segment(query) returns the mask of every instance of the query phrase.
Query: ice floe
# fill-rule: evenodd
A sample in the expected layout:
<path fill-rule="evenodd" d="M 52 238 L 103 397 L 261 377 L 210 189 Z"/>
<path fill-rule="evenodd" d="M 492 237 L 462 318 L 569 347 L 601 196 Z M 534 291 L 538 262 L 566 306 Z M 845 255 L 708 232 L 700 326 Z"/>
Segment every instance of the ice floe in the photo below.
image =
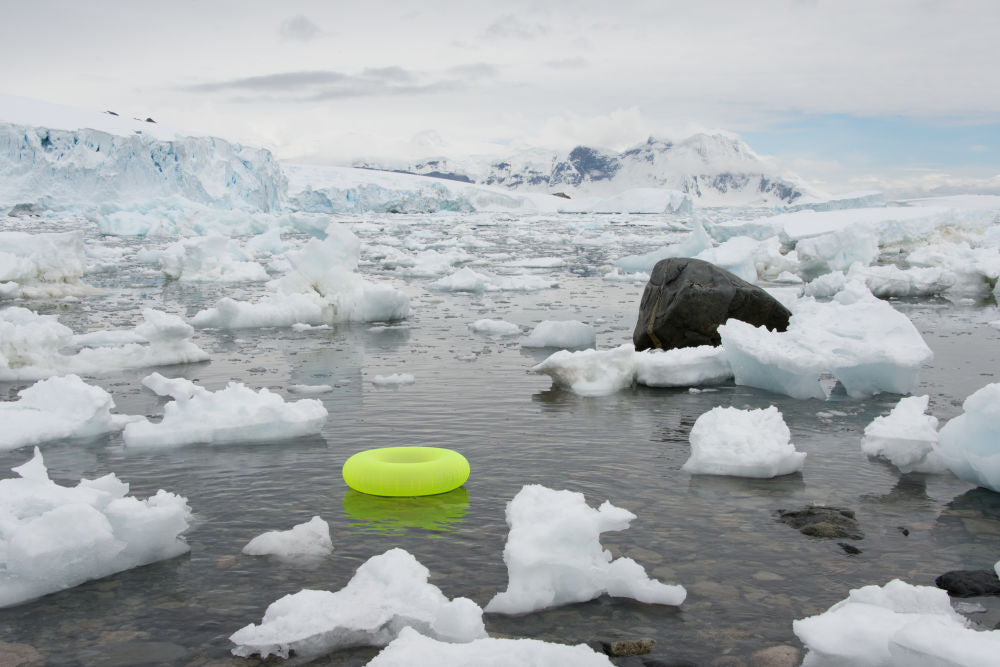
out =
<path fill-rule="evenodd" d="M 605 501 L 597 510 L 589 506 L 583 494 L 566 490 L 555 490 L 539 485 L 525 485 L 507 505 L 506 520 L 510 529 L 503 554 L 508 571 L 508 588 L 495 595 L 485 607 L 486 612 L 517 614 L 593 599 L 602 595 L 632 598 L 644 603 L 680 605 L 686 597 L 686 590 L 680 585 L 667 585 L 649 578 L 641 565 L 626 557 L 614 558 L 600 543 L 601 532 L 626 530 L 636 515 Z"/>
<path fill-rule="evenodd" d="M 126 445 L 132 447 L 161 447 L 197 443 L 218 444 L 230 442 L 264 442 L 277 441 L 319 433 L 328 415 L 327 410 L 319 400 L 309 399 L 287 402 L 280 396 L 263 387 L 256 392 L 242 383 L 231 382 L 223 389 L 213 392 L 183 378 L 168 379 L 158 373 L 154 373 L 143 379 L 143 384 L 161 396 L 170 396 L 173 400 L 164 405 L 163 417 L 158 423 L 145 419 L 127 424 L 122 434 Z"/>
<path fill-rule="evenodd" d="M 300 657 L 316 656 L 353 646 L 384 646 L 397 637 L 403 628 L 410 627 L 427 636 L 451 642 L 466 642 L 486 637 L 481 608 L 469 599 L 460 596 L 450 600 L 435 586 L 427 582 L 430 572 L 405 550 L 395 548 L 364 562 L 344 588 L 336 592 L 306 589 L 285 596 L 269 605 L 260 624 L 251 624 L 230 635 L 234 655 L 245 657 L 258 654 L 262 659 L 272 654 L 287 658 L 292 650 Z"/>
<path fill-rule="evenodd" d="M 186 553 L 190 548 L 179 535 L 188 528 L 191 514 L 185 498 L 162 490 L 145 500 L 127 495 L 130 488 L 112 473 L 93 480 L 83 479 L 75 486 L 61 486 L 50 479 L 41 454 L 36 447 L 33 459 L 13 469 L 20 477 L 0 480 L 0 607 L 10 606 L 118 572 Z"/>
<path fill-rule="evenodd" d="M 546 320 L 537 324 L 529 334 L 521 339 L 521 346 L 526 347 L 554 347 L 570 349 L 580 349 L 591 348 L 596 345 L 596 332 L 591 325 L 573 320 Z"/>
<path fill-rule="evenodd" d="M 254 556 L 274 556 L 283 560 L 294 561 L 298 560 L 309 561 L 325 557 L 332 553 L 334 549 L 331 538 L 329 524 L 318 516 L 313 516 L 310 521 L 296 525 L 286 531 L 269 531 L 255 537 L 243 547 L 242 553 Z"/>
<path fill-rule="evenodd" d="M 949 469 L 959 478 L 1000 493 L 1000 383 L 992 383 L 973 393 L 963 403 L 964 413 L 952 419 L 941 428 L 935 450 Z"/>
<path fill-rule="evenodd" d="M 689 434 L 691 456 L 681 468 L 693 474 L 725 475 L 755 478 L 769 478 L 801 471 L 807 454 L 796 451 L 790 440 L 791 434 L 780 413 L 774 405 L 764 409 L 746 410 L 730 407 L 717 407 L 698 417 Z"/>
<path fill-rule="evenodd" d="M 0 298 L 31 298 L 81 296 L 95 294 L 100 291 L 81 281 L 86 269 L 86 250 L 82 231 L 31 234 L 23 232 L 3 231 L 0 235 Z"/>
<path fill-rule="evenodd" d="M 865 429 L 861 442 L 862 451 L 870 456 L 887 459 L 904 473 L 913 472 L 933 473 L 947 470 L 940 456 L 934 449 L 938 441 L 938 418 L 925 414 L 928 407 L 929 395 L 903 397 L 887 416 L 876 417 Z"/>

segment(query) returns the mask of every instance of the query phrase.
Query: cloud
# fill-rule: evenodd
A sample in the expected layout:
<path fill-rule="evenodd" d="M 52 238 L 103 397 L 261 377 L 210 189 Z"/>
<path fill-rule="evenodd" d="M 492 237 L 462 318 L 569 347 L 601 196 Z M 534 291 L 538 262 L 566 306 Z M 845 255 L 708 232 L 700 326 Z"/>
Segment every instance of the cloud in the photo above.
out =
<path fill-rule="evenodd" d="M 282 41 L 288 41 L 309 42 L 324 33 L 317 25 L 304 15 L 297 15 L 282 22 L 279 30 Z"/>
<path fill-rule="evenodd" d="M 582 57 L 574 57 L 572 58 L 568 58 L 549 60 L 544 63 L 545 66 L 554 69 L 583 69 L 588 67 L 592 64 L 590 61 Z"/>
<path fill-rule="evenodd" d="M 531 24 L 523 22 L 512 14 L 508 14 L 498 18 L 485 29 L 484 36 L 493 39 L 509 39 L 532 40 L 547 33 L 548 29 L 545 25 L 538 23 Z"/>
<path fill-rule="evenodd" d="M 479 64 L 454 67 L 449 69 L 445 75 L 430 76 L 397 66 L 366 68 L 356 75 L 330 70 L 319 70 L 284 72 L 192 85 L 184 88 L 190 92 L 213 93 L 234 93 L 243 102 L 257 100 L 295 102 L 382 96 L 421 95 L 464 90 L 474 79 L 492 75 L 496 71 L 492 66 Z"/>

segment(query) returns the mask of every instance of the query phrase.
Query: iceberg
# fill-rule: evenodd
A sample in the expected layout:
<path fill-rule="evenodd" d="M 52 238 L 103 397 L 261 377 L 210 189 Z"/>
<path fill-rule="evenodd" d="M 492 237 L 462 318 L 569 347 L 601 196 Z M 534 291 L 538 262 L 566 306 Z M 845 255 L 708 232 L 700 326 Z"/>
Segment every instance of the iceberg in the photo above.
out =
<path fill-rule="evenodd" d="M 239 244 L 228 237 L 216 234 L 203 237 L 186 238 L 171 244 L 163 251 L 159 259 L 159 263 L 165 275 L 171 279 L 185 281 L 230 282 L 267 281 L 269 277 L 267 271 L 240 248 Z"/>
<path fill-rule="evenodd" d="M 0 298 L 35 298 L 95 295 L 99 290 L 80 281 L 86 269 L 86 250 L 82 231 L 31 234 L 23 232 L 7 231 L 0 233 L 0 288 L 5 283 L 10 287 L 0 290 Z"/>
<path fill-rule="evenodd" d="M 430 572 L 405 550 L 395 548 L 373 557 L 362 564 L 344 588 L 336 592 L 305 589 L 278 599 L 267 608 L 260 624 L 250 624 L 232 634 L 229 640 L 236 645 L 232 650 L 233 655 L 246 657 L 256 654 L 263 658 L 273 655 L 287 658 L 293 650 L 299 657 L 313 657 L 356 646 L 385 646 L 398 636 L 404 628 L 411 627 L 424 635 L 450 642 L 467 642 L 486 637 L 481 608 L 469 599 L 460 597 L 448 600 L 440 589 L 427 582 Z"/>
<path fill-rule="evenodd" d="M 468 325 L 470 330 L 481 335 L 501 337 L 517 335 L 521 333 L 520 325 L 502 320 L 486 319 L 484 318 L 473 322 Z"/>
<path fill-rule="evenodd" d="M 128 495 L 129 485 L 122 482 L 112 473 L 93 480 L 83 479 L 74 487 L 61 486 L 50 480 L 41 454 L 36 446 L 33 458 L 13 470 L 21 477 L 0 479 L 0 607 L 7 607 L 119 572 L 186 553 L 190 549 L 180 536 L 189 526 L 191 514 L 185 498 L 162 490 L 144 501 Z"/>
<path fill-rule="evenodd" d="M 678 585 L 667 585 L 649 578 L 643 567 L 630 558 L 622 557 L 615 559 L 600 545 L 600 533 L 627 529 L 635 515 L 606 501 L 596 510 L 588 505 L 583 494 L 566 490 L 557 491 L 538 485 L 525 485 L 506 506 L 506 520 L 510 529 L 503 554 L 509 577 L 507 590 L 496 594 L 485 607 L 486 613 L 521 614 L 541 609 L 590 600 L 605 594 L 615 597 L 625 597 L 652 604 L 681 605 L 687 595 L 685 589 Z"/>
<path fill-rule="evenodd" d="M 904 473 L 912 472 L 935 473 L 947 470 L 940 456 L 934 449 L 938 442 L 937 418 L 926 414 L 930 396 L 903 397 L 888 415 L 875 418 L 865 429 L 861 444 L 862 451 L 869 456 L 886 458 Z"/>
<path fill-rule="evenodd" d="M 265 388 L 255 392 L 242 383 L 231 382 L 223 389 L 213 392 L 183 378 L 168 379 L 158 373 L 154 373 L 143 379 L 143 384 L 161 396 L 170 396 L 173 400 L 165 405 L 162 421 L 154 423 L 145 418 L 125 425 L 123 436 L 125 444 L 130 447 L 159 447 L 201 443 L 217 444 L 231 442 L 270 442 L 320 433 L 328 413 L 320 400 L 304 399 L 288 402 Z"/>
<path fill-rule="evenodd" d="M 831 667 L 845 665 L 861 667 L 886 667 L 892 665 L 987 665 L 995 663 L 1000 650 L 1000 631 L 977 631 L 969 627 L 969 622 L 952 608 L 947 591 L 933 587 L 917 586 L 895 579 L 882 586 L 871 585 L 851 590 L 847 598 L 835 604 L 822 614 L 793 621 L 793 631 L 808 650 L 802 667 Z"/>
<path fill-rule="evenodd" d="M 790 432 L 777 408 L 771 406 L 766 409 L 745 410 L 729 407 L 717 407 L 699 416 L 689 433 L 691 456 L 681 469 L 693 474 L 725 475 L 755 478 L 770 478 L 801 471 L 807 454 L 796 451 L 790 440 Z"/>
<path fill-rule="evenodd" d="M 270 531 L 257 536 L 243 547 L 242 553 L 254 556 L 274 556 L 280 559 L 290 561 L 300 560 L 309 561 L 325 557 L 331 554 L 334 548 L 332 542 L 328 523 L 315 515 L 310 521 L 296 525 L 287 531 Z"/>
<path fill-rule="evenodd" d="M 460 644 L 439 641 L 422 635 L 411 627 L 401 629 L 398 636 L 373 659 L 367 663 L 367 667 L 439 667 L 443 665 L 477 667 L 506 667 L 514 664 L 520 667 L 549 667 L 553 665 L 571 665 L 575 667 L 610 667 L 614 665 L 606 655 L 598 653 L 585 644 L 565 645 L 530 639 L 500 638 L 487 637 Z"/>
<path fill-rule="evenodd" d="M 546 320 L 536 325 L 530 334 L 521 339 L 521 347 L 553 347 L 577 349 L 594 347 L 596 343 L 596 333 L 592 326 L 575 320 L 566 320 L 562 321 Z"/>
<path fill-rule="evenodd" d="M 85 383 L 78 375 L 52 376 L 18 392 L 19 400 L 0 402 L 0 422 L 4 427 L 0 434 L 0 451 L 17 449 L 21 447 L 70 438 L 89 438 L 120 431 L 131 421 L 135 421 L 138 417 L 110 414 L 115 405 L 111 395 L 101 388 Z"/>
<path fill-rule="evenodd" d="M 1000 493 L 1000 383 L 992 383 L 976 391 L 963 402 L 964 413 L 950 420 L 940 431 L 935 451 L 954 474 L 964 480 Z"/>

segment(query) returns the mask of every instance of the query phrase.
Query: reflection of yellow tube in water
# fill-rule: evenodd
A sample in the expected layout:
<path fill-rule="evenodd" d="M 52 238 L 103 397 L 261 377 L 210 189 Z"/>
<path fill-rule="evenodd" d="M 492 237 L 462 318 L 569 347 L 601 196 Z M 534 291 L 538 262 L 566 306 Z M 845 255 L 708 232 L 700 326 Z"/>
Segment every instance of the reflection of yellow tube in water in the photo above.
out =
<path fill-rule="evenodd" d="M 343 499 L 343 508 L 352 525 L 367 532 L 397 532 L 409 528 L 422 528 L 428 530 L 445 531 L 450 530 L 463 521 L 468 508 L 468 493 L 464 486 L 446 493 L 416 497 L 388 497 L 368 495 L 348 488 Z"/>

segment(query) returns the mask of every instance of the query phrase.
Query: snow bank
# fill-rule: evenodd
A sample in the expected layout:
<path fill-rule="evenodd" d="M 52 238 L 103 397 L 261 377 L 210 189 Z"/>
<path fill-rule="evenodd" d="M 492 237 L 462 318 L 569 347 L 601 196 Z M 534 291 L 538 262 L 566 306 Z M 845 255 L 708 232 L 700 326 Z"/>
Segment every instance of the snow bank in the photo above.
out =
<path fill-rule="evenodd" d="M 486 273 L 479 273 L 468 267 L 463 267 L 455 272 L 427 285 L 429 289 L 443 291 L 480 293 L 485 292 L 512 291 L 528 292 L 557 287 L 559 282 L 538 275 L 526 274 L 507 276 L 499 276 Z"/>
<path fill-rule="evenodd" d="M 264 442 L 320 433 L 328 413 L 322 403 L 315 399 L 303 399 L 291 403 L 262 387 L 257 393 L 242 383 L 230 382 L 225 389 L 212 392 L 184 378 L 168 379 L 156 372 L 142 380 L 143 384 L 159 395 L 175 399 L 165 405 L 162 421 L 154 423 L 145 418 L 127 425 L 123 433 L 125 444 L 131 447 L 156 447 L 200 443 L 217 444 L 231 442 Z"/>
<path fill-rule="evenodd" d="M 553 321 L 543 321 L 536 325 L 530 334 L 521 340 L 521 346 L 526 347 L 553 347 L 573 349 L 582 349 L 596 347 L 596 333 L 592 326 L 581 322 L 572 320 L 560 321 Z"/>
<path fill-rule="evenodd" d="M 476 333 L 489 336 L 511 336 L 520 334 L 521 330 L 519 325 L 502 320 L 484 319 L 480 319 L 468 325 L 471 330 Z"/>
<path fill-rule="evenodd" d="M 978 632 L 970 628 L 967 620 L 952 609 L 948 593 L 939 588 L 911 585 L 896 578 L 881 587 L 873 585 L 851 590 L 847 598 L 835 604 L 823 614 L 793 621 L 793 631 L 809 651 L 803 662 L 804 667 L 832 667 L 848 664 L 860 667 L 881 667 L 889 665 L 993 665 L 1000 650 L 1000 631 Z"/>
<path fill-rule="evenodd" d="M 467 642 L 486 636 L 481 609 L 467 597 L 448 600 L 438 588 L 428 582 L 429 571 L 405 550 L 395 548 L 364 562 L 344 588 L 336 592 L 305 589 L 278 599 L 268 607 L 259 625 L 251 624 L 232 634 L 229 639 L 236 645 L 231 653 L 245 658 L 258 653 L 263 659 L 271 654 L 287 658 L 292 650 L 299 656 L 316 656 L 355 646 L 385 646 L 407 626 L 433 638 L 454 642 Z"/>
<path fill-rule="evenodd" d="M 929 401 L 929 395 L 902 398 L 888 415 L 875 418 L 865 429 L 861 444 L 862 451 L 868 455 L 887 459 L 904 473 L 913 472 L 943 472 L 946 468 L 941 458 L 933 449 L 938 441 L 938 418 L 925 414 Z"/>
<path fill-rule="evenodd" d="M 275 556 L 284 560 L 311 560 L 325 557 L 332 553 L 333 547 L 328 523 L 315 515 L 310 521 L 296 525 L 287 531 L 269 531 L 254 538 L 241 550 L 245 554 L 255 556 Z"/>
<path fill-rule="evenodd" d="M 1000 383 L 992 383 L 971 394 L 963 403 L 964 413 L 952 419 L 941 429 L 935 451 L 958 478 L 1000 493 Z"/>
<path fill-rule="evenodd" d="M 777 408 L 771 406 L 766 409 L 742 410 L 731 407 L 716 407 L 698 418 L 690 431 L 691 456 L 681 468 L 693 474 L 726 475 L 755 478 L 767 478 L 794 473 L 802 469 L 807 454 L 798 452 L 790 441 L 790 432 Z"/>
<path fill-rule="evenodd" d="M 560 605 L 590 600 L 604 594 L 632 598 L 645 603 L 680 605 L 686 597 L 685 588 L 677 585 L 670 586 L 648 578 L 643 567 L 630 558 L 612 559 L 611 554 L 601 546 L 599 539 L 601 532 L 625 530 L 635 515 L 606 501 L 596 510 L 587 505 L 583 494 L 565 490 L 557 491 L 538 485 L 527 485 L 506 506 L 506 520 L 510 529 L 503 555 L 509 578 L 507 590 L 495 595 L 484 609 L 488 612 L 520 614 Z"/>
<path fill-rule="evenodd" d="M 531 372 L 548 374 L 556 384 L 581 395 L 597 396 L 609 394 L 631 386 L 634 382 L 653 387 L 679 387 L 713 385 L 728 381 L 733 375 L 724 348 L 705 346 L 667 350 L 650 350 L 636 353 L 633 344 L 626 344 L 610 350 L 584 350 L 576 351 L 560 350 L 531 368 Z"/>
<path fill-rule="evenodd" d="M 236 241 L 224 236 L 213 234 L 208 236 L 183 239 L 168 246 L 160 256 L 159 261 L 162 271 L 171 279 L 185 281 L 238 282 L 255 281 L 267 281 L 269 277 L 266 270 L 243 250 Z"/>
<path fill-rule="evenodd" d="M 0 607 L 10 606 L 118 572 L 183 554 L 190 548 L 178 535 L 188 528 L 191 513 L 184 498 L 161 490 L 144 501 L 128 495 L 129 487 L 112 473 L 94 480 L 83 479 L 74 487 L 61 486 L 50 480 L 40 452 L 36 447 L 33 459 L 13 470 L 21 477 L 0 480 Z"/>
<path fill-rule="evenodd" d="M 884 391 L 901 394 L 910 393 L 917 386 L 920 366 L 932 357 L 932 353 L 910 320 L 887 303 L 878 299 L 860 282 L 851 282 L 837 294 L 833 302 L 823 304 L 809 297 L 792 304 L 792 315 L 787 332 L 776 332 L 732 319 L 718 329 L 737 384 L 752 386 L 798 398 L 826 398 L 819 381 L 820 376 L 829 373 L 839 381 L 850 396 L 863 397 Z"/>
<path fill-rule="evenodd" d="M 122 430 L 127 423 L 138 418 L 121 415 L 112 415 L 110 411 L 115 405 L 111 395 L 99 387 L 87 384 L 75 374 L 48 378 L 18 392 L 20 399 L 16 401 L 0 402 L 0 421 L 3 425 L 0 435 L 0 450 L 7 450 L 67 438 L 88 438 Z"/>
<path fill-rule="evenodd" d="M 287 327 L 299 323 L 317 325 L 338 322 L 360 322 L 404 319 L 410 315 L 409 297 L 388 285 L 370 282 L 357 273 L 361 242 L 350 230 L 338 223 L 328 225 L 324 240 L 312 239 L 302 249 L 286 254 L 291 267 L 291 272 L 267 284 L 273 294 L 256 303 L 238 301 L 227 297 L 220 300 L 214 307 L 198 312 L 190 321 L 197 327 L 227 328 Z"/>
<path fill-rule="evenodd" d="M 513 665 L 520 667 L 550 667 L 554 665 L 571 665 L 575 667 L 609 667 L 613 664 L 606 655 L 596 652 L 584 644 L 570 646 L 529 639 L 483 638 L 460 644 L 442 642 L 422 635 L 414 629 L 407 627 L 402 629 L 397 637 L 371 661 L 367 663 L 367 667 L 441 667 L 445 665 L 452 667 L 507 667 Z"/>
<path fill-rule="evenodd" d="M 42 379 L 50 376 L 67 374 L 100 375 L 122 369 L 201 362 L 210 356 L 191 341 L 194 329 L 177 316 L 150 309 L 142 310 L 144 321 L 131 331 L 109 332 L 76 336 L 53 315 L 40 315 L 22 307 L 10 307 L 0 311 L 0 380 L 9 381 Z"/>
<path fill-rule="evenodd" d="M 81 278 L 86 269 L 87 260 L 83 231 L 32 234 L 20 232 L 0 232 L 0 286 L 5 283 L 9 286 L 0 292 L 0 298 L 34 298 L 94 295 L 98 290 L 82 282 Z"/>

